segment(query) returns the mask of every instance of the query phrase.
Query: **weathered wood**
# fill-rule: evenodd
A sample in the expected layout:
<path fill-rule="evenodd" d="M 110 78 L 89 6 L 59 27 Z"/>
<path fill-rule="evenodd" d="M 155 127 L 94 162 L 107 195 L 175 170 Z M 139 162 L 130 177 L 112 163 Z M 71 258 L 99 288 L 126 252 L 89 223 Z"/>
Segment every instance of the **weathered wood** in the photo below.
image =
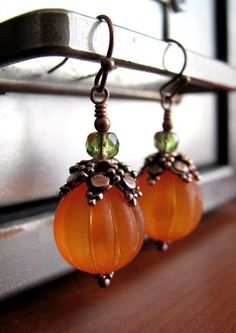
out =
<path fill-rule="evenodd" d="M 151 241 L 147 242 L 137 259 L 125 269 L 117 273 L 108 289 L 100 289 L 89 275 L 76 273 L 8 300 L 1 304 L 0 333 L 54 332 L 58 333 L 121 332 L 129 333 L 140 332 L 182 333 L 201 332 L 211 333 L 236 332 L 236 203 L 228 204 L 204 217 L 203 221 L 197 230 L 189 237 L 172 245 L 166 253 L 158 253 Z"/>

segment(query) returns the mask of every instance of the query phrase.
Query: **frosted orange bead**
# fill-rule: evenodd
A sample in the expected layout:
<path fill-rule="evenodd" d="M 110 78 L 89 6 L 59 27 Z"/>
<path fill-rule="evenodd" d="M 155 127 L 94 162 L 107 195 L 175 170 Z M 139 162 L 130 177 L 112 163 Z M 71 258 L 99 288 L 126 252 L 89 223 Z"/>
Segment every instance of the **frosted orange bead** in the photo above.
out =
<path fill-rule="evenodd" d="M 115 271 L 129 263 L 137 254 L 142 246 L 144 235 L 144 224 L 142 211 L 138 204 L 136 207 L 130 206 L 122 193 L 114 187 L 104 193 L 104 198 L 97 202 L 95 206 L 89 206 L 87 202 L 86 193 L 86 185 L 82 184 L 62 198 L 55 215 L 54 232 L 56 243 L 63 257 L 72 265 L 78 269 L 93 274 L 104 274 L 110 272 Z"/>
<path fill-rule="evenodd" d="M 143 211 L 145 219 L 146 231 L 147 235 L 153 239 L 161 241 L 175 241 L 189 234 L 199 223 L 202 212 L 202 203 L 200 189 L 194 180 L 188 183 L 184 181 L 177 175 L 170 171 L 166 171 L 160 176 L 160 180 L 153 185 L 149 184 L 147 180 L 147 173 L 145 172 L 139 176 L 138 184 L 140 187 L 143 194 L 139 201 Z"/>

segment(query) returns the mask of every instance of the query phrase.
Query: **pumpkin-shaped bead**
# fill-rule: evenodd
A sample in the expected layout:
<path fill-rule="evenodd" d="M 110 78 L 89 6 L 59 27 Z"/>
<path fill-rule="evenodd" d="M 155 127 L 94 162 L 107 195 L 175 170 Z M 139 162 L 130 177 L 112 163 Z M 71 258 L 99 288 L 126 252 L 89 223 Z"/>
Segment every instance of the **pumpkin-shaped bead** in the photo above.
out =
<path fill-rule="evenodd" d="M 147 235 L 156 241 L 171 242 L 180 239 L 190 233 L 199 223 L 202 212 L 202 203 L 200 190 L 195 180 L 189 181 L 190 182 L 183 180 L 179 175 L 169 170 L 167 170 L 161 173 L 158 180 L 152 184 L 148 180 L 148 174 L 146 170 L 139 176 L 139 184 L 143 193 L 143 195 L 139 201 L 143 211 L 145 219 L 146 231 Z"/>
<path fill-rule="evenodd" d="M 62 255 L 71 265 L 80 270 L 99 276 L 115 271 L 128 264 L 138 253 L 142 245 L 144 237 L 144 224 L 142 211 L 138 204 L 135 207 L 129 204 L 123 193 L 115 187 L 113 187 L 103 193 L 103 199 L 96 202 L 96 205 L 92 206 L 88 205 L 86 194 L 87 188 L 85 182 L 75 188 L 62 198 L 56 213 L 54 227 L 54 231 L 56 243 Z"/>

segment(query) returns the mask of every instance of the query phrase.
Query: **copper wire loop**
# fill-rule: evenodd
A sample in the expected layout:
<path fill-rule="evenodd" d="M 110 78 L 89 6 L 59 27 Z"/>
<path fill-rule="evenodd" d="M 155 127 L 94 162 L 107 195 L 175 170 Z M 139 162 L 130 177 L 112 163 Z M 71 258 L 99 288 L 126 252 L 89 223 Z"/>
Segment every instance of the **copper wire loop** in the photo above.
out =
<path fill-rule="evenodd" d="M 96 17 L 101 21 L 105 20 L 104 21 L 107 23 L 109 30 L 109 44 L 106 56 L 101 59 L 101 67 L 96 76 L 94 82 L 94 86 L 98 87 L 96 92 L 103 92 L 105 88 L 107 80 L 108 74 L 110 71 L 114 69 L 115 65 L 114 61 L 111 57 L 113 52 L 114 46 L 114 30 L 113 25 L 111 20 L 108 16 L 104 15 L 100 15 Z"/>
<path fill-rule="evenodd" d="M 181 69 L 180 72 L 167 82 L 160 88 L 161 101 L 161 105 L 164 110 L 163 124 L 162 125 L 164 131 L 167 132 L 171 131 L 173 127 L 171 116 L 171 108 L 173 100 L 173 97 L 190 81 L 189 78 L 187 78 L 183 77 L 183 73 L 186 67 L 187 63 L 187 56 L 186 51 L 182 44 L 175 40 L 171 39 L 167 39 L 170 43 L 164 52 L 163 57 L 163 66 L 165 69 L 165 57 L 168 50 L 171 44 L 172 43 L 176 44 L 182 51 L 184 56 L 184 61 Z"/>
<path fill-rule="evenodd" d="M 164 110 L 170 110 L 172 105 L 172 97 L 168 95 L 162 95 L 161 98 L 161 105 Z"/>
<path fill-rule="evenodd" d="M 160 88 L 160 94 L 163 100 L 164 97 L 173 98 L 188 82 L 189 84 L 189 78 L 185 78 L 183 77 L 183 73 L 186 67 L 187 63 L 187 56 L 186 51 L 182 44 L 177 41 L 173 39 L 167 39 L 164 41 L 170 42 L 164 52 L 163 57 L 163 66 L 165 69 L 165 57 L 168 50 L 171 44 L 172 43 L 176 44 L 182 51 L 183 53 L 184 59 L 182 67 L 179 73 L 166 83 Z M 163 104 L 162 105 L 164 108 Z"/>
<path fill-rule="evenodd" d="M 181 76 L 183 73 L 186 67 L 187 63 L 187 54 L 185 49 L 181 43 L 173 39 L 168 39 L 170 38 L 166 39 L 165 38 L 165 42 L 169 42 L 169 43 L 166 48 L 163 54 L 162 64 L 164 69 L 168 71 L 168 69 L 166 69 L 165 63 L 165 59 L 167 52 L 171 45 L 171 44 L 175 44 L 180 48 L 183 53 L 184 59 L 182 67 L 178 74 L 178 76 Z"/>
<path fill-rule="evenodd" d="M 109 97 L 109 91 L 105 86 L 101 92 L 100 90 L 100 86 L 94 86 L 91 90 L 90 94 L 90 98 L 93 103 L 95 104 L 106 103 Z M 98 95 L 99 97 L 100 95 L 102 99 L 99 99 Z"/>

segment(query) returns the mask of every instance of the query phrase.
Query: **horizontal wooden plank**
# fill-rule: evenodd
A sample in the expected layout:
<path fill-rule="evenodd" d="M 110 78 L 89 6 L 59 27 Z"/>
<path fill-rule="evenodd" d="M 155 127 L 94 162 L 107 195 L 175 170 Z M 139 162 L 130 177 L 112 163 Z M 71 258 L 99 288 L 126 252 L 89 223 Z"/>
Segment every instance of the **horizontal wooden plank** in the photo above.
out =
<path fill-rule="evenodd" d="M 209 332 L 219 333 L 224 332 L 235 333 L 236 321 L 235 313 L 236 303 L 236 245 L 235 241 L 236 233 L 236 226 L 235 221 L 236 203 L 230 203 L 206 216 L 196 231 L 190 236 L 172 245 L 166 253 L 157 253 L 151 241 L 147 242 L 140 254 L 129 266 L 116 274 L 110 287 L 105 290 L 98 287 L 92 277 L 86 274 L 76 273 L 37 289 L 33 290 L 1 303 L 0 322 L 1 332 L 7 333 L 36 332 L 64 332 L 111 332 L 131 333 L 138 332 L 166 332 L 170 333 Z"/>

